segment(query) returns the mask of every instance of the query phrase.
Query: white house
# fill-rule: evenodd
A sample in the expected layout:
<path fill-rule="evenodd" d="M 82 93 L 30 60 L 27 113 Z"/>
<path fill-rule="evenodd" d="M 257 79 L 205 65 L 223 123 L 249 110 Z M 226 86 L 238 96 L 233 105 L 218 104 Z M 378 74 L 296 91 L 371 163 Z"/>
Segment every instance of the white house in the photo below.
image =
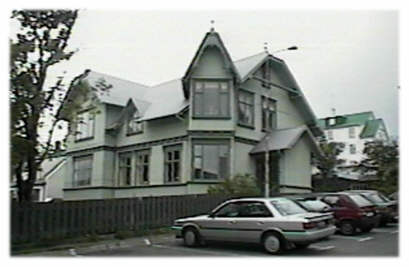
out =
<path fill-rule="evenodd" d="M 67 141 L 67 160 L 65 167 L 64 199 L 92 199 L 206 193 L 209 185 L 214 185 L 237 174 L 253 174 L 262 182 L 264 178 L 264 156 L 268 150 L 270 157 L 270 179 L 280 192 L 307 192 L 311 190 L 311 154 L 321 154 L 315 138 L 323 133 L 316 124 L 317 120 L 302 91 L 284 61 L 264 51 L 255 55 L 233 61 L 219 34 L 212 30 L 206 34 L 183 77 L 151 87 L 101 73 L 90 71 L 73 85 L 68 96 L 69 100 L 81 99 L 82 105 Z M 75 86 L 85 80 L 92 88 L 103 82 L 113 87 L 107 92 L 91 92 L 87 97 L 77 92 Z"/>
<path fill-rule="evenodd" d="M 371 111 L 357 113 L 340 115 L 319 119 L 318 123 L 324 130 L 325 136 L 328 142 L 336 142 L 343 143 L 345 146 L 344 151 L 338 156 L 345 161 L 343 165 L 338 167 L 338 176 L 340 177 L 352 179 L 361 179 L 360 174 L 352 170 L 365 157 L 363 151 L 365 146 L 365 142 L 369 142 L 375 140 L 389 141 L 389 136 L 386 127 L 382 119 L 377 119 L 372 111 Z"/>

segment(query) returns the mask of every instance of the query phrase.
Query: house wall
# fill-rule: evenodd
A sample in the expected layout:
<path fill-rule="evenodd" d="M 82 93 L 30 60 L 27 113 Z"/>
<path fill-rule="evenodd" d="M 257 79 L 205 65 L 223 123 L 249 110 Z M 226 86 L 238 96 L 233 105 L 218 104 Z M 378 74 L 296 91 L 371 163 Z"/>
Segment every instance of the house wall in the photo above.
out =
<path fill-rule="evenodd" d="M 236 132 L 236 136 L 238 136 L 255 140 L 259 140 L 266 134 L 261 130 L 262 124 L 262 115 L 261 96 L 265 96 L 277 100 L 277 128 L 279 129 L 296 127 L 305 124 L 305 122 L 300 113 L 290 98 L 288 92 L 280 88 L 273 86 L 269 89 L 261 86 L 260 82 L 252 79 L 251 78 L 238 87 L 254 93 L 255 99 L 254 121 L 255 121 L 254 129 L 245 128 L 236 124 L 235 126 Z M 237 99 L 236 101 L 235 109 L 237 114 Z"/>
<path fill-rule="evenodd" d="M 45 198 L 51 198 L 56 199 L 54 198 L 62 199 L 63 197 L 63 190 L 66 174 L 67 169 L 65 165 L 66 165 L 66 162 L 64 162 L 55 170 L 47 177 L 45 189 Z"/>
<path fill-rule="evenodd" d="M 356 164 L 353 162 L 360 162 L 363 158 L 363 153 L 365 142 L 371 140 L 370 138 L 365 139 L 361 139 L 359 136 L 365 126 L 360 125 L 358 126 L 354 126 L 335 129 L 327 130 L 324 131 L 327 138 L 329 142 L 340 142 L 345 144 L 344 150 L 339 156 L 340 159 L 344 159 L 345 161 L 344 165 L 351 165 Z M 349 128 L 355 128 L 355 137 L 350 139 L 349 135 Z M 351 155 L 350 150 L 350 145 L 353 144 L 356 146 L 356 153 Z M 331 140 L 328 139 L 328 131 L 332 131 L 333 139 Z"/>
<path fill-rule="evenodd" d="M 249 153 L 253 147 L 253 145 L 246 144 L 239 142 L 235 141 L 237 142 L 234 142 L 234 146 L 235 150 L 234 157 L 233 175 L 244 174 L 250 174 L 255 176 L 256 172 L 254 159 L 249 155 Z"/>
<path fill-rule="evenodd" d="M 94 129 L 94 136 L 90 139 L 82 140 L 78 140 L 80 141 L 75 140 L 75 136 L 71 133 L 67 138 L 67 152 L 75 151 L 78 150 L 82 150 L 88 148 L 100 146 L 105 144 L 105 130 L 100 129 L 104 129 L 106 121 L 106 109 L 105 104 L 100 103 L 96 102 L 87 101 L 81 106 L 85 109 L 92 107 L 98 112 L 95 114 Z"/>
<path fill-rule="evenodd" d="M 310 157 L 311 153 L 311 149 L 308 138 L 306 134 L 304 134 L 295 145 L 292 149 L 284 151 L 280 159 L 280 184 L 283 185 L 290 186 L 311 187 L 311 159 Z M 295 192 L 300 191 L 296 188 L 286 188 L 279 191 L 290 192 Z"/>

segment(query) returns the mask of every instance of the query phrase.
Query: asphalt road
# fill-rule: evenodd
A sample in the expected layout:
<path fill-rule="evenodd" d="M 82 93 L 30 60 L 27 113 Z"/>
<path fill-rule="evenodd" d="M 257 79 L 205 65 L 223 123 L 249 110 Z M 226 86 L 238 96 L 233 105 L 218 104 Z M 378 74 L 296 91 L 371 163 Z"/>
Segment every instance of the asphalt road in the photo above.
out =
<path fill-rule="evenodd" d="M 399 231 L 397 225 L 390 225 L 386 227 L 372 229 L 371 233 L 359 234 L 355 236 L 344 236 L 337 234 L 333 235 L 328 239 L 311 245 L 305 249 L 295 249 L 289 250 L 278 256 L 281 257 L 294 257 L 298 256 L 307 257 L 311 256 L 316 257 L 351 257 L 358 256 L 389 257 L 398 256 L 398 241 Z M 169 257 L 173 256 L 180 257 L 191 257 L 196 256 L 205 257 L 254 256 L 258 257 L 263 256 L 272 256 L 265 253 L 261 247 L 257 245 L 216 243 L 211 243 L 203 247 L 193 248 L 184 247 L 182 240 L 169 235 L 153 242 L 146 238 L 146 243 L 107 251 L 84 254 L 78 256 L 110 256 L 153 257 L 164 256 Z"/>

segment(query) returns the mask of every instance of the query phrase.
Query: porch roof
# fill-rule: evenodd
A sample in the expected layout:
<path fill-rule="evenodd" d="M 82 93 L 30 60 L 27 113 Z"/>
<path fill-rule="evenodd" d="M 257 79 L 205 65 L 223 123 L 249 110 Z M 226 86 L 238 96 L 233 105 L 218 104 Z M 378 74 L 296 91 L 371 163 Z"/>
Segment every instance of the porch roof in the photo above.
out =
<path fill-rule="evenodd" d="M 277 151 L 281 150 L 290 149 L 294 147 L 298 140 L 302 137 L 305 132 L 311 142 L 311 143 L 315 153 L 320 156 L 322 155 L 321 150 L 315 140 L 315 139 L 310 131 L 307 126 L 303 125 L 298 127 L 293 128 L 279 129 L 274 130 L 266 134 L 260 142 L 256 145 L 254 147 L 250 152 L 250 154 L 254 154 L 263 153 L 268 149 L 268 151 Z"/>

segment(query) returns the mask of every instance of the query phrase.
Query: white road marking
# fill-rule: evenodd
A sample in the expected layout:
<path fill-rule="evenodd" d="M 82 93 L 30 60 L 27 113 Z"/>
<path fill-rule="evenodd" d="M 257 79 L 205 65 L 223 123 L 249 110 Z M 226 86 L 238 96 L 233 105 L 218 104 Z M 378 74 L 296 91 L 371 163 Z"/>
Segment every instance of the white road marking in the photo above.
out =
<path fill-rule="evenodd" d="M 153 244 L 149 241 L 151 240 L 145 238 L 144 241 L 147 246 L 151 246 Z"/>
<path fill-rule="evenodd" d="M 353 240 L 357 241 L 362 238 L 350 236 L 332 235 L 334 236 L 331 236 L 331 240 L 332 238 L 337 239 L 342 239 Z"/>
<path fill-rule="evenodd" d="M 372 229 L 371 232 L 378 233 L 391 233 L 391 230 L 389 229 L 390 230 L 386 229 L 381 229 L 377 228 L 379 229 Z"/>
<path fill-rule="evenodd" d="M 178 250 L 185 251 L 193 252 L 197 252 L 205 254 L 209 254 L 221 256 L 225 255 L 232 256 L 244 256 L 240 254 L 228 253 L 223 252 L 223 253 L 214 252 L 206 250 L 196 249 L 187 248 L 183 247 L 175 247 L 162 245 L 152 244 L 152 247 L 156 247 L 161 248 Z"/>
<path fill-rule="evenodd" d="M 310 247 L 310 248 L 322 251 L 323 250 L 329 250 L 335 248 L 335 246 L 327 246 L 323 247 L 315 245 L 311 246 Z"/>
<path fill-rule="evenodd" d="M 391 232 L 389 233 L 391 234 L 399 233 L 399 230 L 396 230 Z"/>
<path fill-rule="evenodd" d="M 83 257 L 80 255 L 78 255 L 75 249 L 70 249 L 68 250 L 70 255 L 72 256 L 79 257 Z"/>
<path fill-rule="evenodd" d="M 362 238 L 358 240 L 358 242 L 362 242 L 367 241 L 374 239 L 373 237 L 364 237 L 366 238 Z"/>

